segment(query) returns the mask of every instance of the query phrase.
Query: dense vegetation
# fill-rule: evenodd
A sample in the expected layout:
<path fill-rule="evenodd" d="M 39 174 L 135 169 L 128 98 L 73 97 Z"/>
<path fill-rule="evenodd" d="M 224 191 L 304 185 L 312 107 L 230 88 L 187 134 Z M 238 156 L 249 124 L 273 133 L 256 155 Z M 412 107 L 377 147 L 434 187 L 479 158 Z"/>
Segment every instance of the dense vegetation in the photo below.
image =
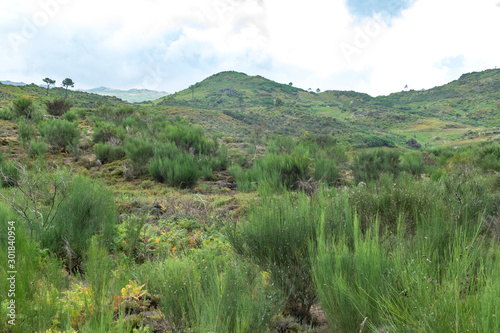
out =
<path fill-rule="evenodd" d="M 0 331 L 13 332 L 489 332 L 500 331 L 500 247 L 500 145 L 498 123 L 499 70 L 467 74 L 450 84 L 421 92 L 410 91 L 376 98 L 353 92 L 314 93 L 236 72 L 223 72 L 154 103 L 130 104 L 110 98 L 77 92 L 54 88 L 0 86 L 0 261 Z M 9 246 L 15 246 L 15 297 L 9 296 L 8 263 Z M 9 325 L 10 299 L 15 299 L 16 326 Z M 15 226 L 15 245 L 8 236 Z M 405 144 L 411 137 L 423 145 Z"/>

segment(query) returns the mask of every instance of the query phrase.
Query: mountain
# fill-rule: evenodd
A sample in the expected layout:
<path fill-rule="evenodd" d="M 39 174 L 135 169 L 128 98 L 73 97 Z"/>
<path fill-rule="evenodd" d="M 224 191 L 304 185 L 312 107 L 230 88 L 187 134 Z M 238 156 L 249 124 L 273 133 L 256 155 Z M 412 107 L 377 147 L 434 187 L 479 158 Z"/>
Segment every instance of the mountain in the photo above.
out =
<path fill-rule="evenodd" d="M 384 96 L 372 97 L 366 94 L 352 91 L 326 91 L 318 93 L 304 90 L 285 83 L 279 83 L 260 76 L 252 76 L 233 71 L 217 73 L 176 93 L 164 96 L 164 92 L 135 89 L 124 91 L 101 87 L 84 92 L 69 89 L 68 96 L 76 107 L 92 108 L 100 103 L 128 104 L 116 96 L 132 101 L 145 100 L 144 95 L 153 98 L 155 92 L 163 97 L 150 101 L 145 101 L 134 106 L 144 114 L 161 114 L 174 117 L 179 116 L 187 119 L 192 123 L 201 125 L 208 133 L 236 139 L 249 139 L 257 141 L 266 136 L 283 135 L 299 136 L 306 135 L 333 135 L 338 141 L 362 147 L 405 145 L 411 138 L 426 146 L 457 145 L 471 141 L 500 139 L 500 69 L 489 69 L 484 71 L 464 74 L 456 80 L 444 85 L 421 91 L 404 91 Z M 45 100 L 65 96 L 65 89 L 58 87 L 52 88 L 47 97 L 45 88 L 32 85 L 20 86 L 0 85 L 0 107 L 9 105 L 14 98 L 25 95 L 30 96 L 42 107 Z"/>
<path fill-rule="evenodd" d="M 352 91 L 327 91 L 318 93 L 306 91 L 288 84 L 278 83 L 260 76 L 249 76 L 243 73 L 231 71 L 218 73 L 183 90 L 154 101 L 149 104 L 175 114 L 181 114 L 208 129 L 233 136 L 246 136 L 259 132 L 271 134 L 296 135 L 306 132 L 313 134 L 330 134 L 352 144 L 362 143 L 368 146 L 403 144 L 411 138 L 430 146 L 494 136 L 500 125 L 500 68 L 465 74 L 458 79 L 445 85 L 422 91 L 404 91 L 386 96 L 372 97 L 366 94 Z"/>
<path fill-rule="evenodd" d="M 137 89 L 123 90 L 115 89 L 104 87 L 98 87 L 85 91 L 92 93 L 100 95 L 111 96 L 115 96 L 123 100 L 133 103 L 137 103 L 147 101 L 155 100 L 164 96 L 168 95 L 168 93 L 163 91 L 156 91 L 145 89 Z"/>
<path fill-rule="evenodd" d="M 28 85 L 26 83 L 22 82 L 14 82 L 7 80 L 5 81 L 0 81 L 0 83 L 7 85 L 22 86 Z"/>

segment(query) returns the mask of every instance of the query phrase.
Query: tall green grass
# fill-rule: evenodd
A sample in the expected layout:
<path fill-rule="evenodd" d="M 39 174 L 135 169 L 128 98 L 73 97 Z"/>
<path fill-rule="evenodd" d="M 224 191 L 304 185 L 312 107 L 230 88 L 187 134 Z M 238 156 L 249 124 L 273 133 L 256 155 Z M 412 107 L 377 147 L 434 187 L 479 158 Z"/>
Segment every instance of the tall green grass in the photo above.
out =
<path fill-rule="evenodd" d="M 281 304 L 281 297 L 268 286 L 260 272 L 253 266 L 243 262 L 237 263 L 229 261 L 225 262 L 214 256 L 199 255 L 191 259 L 187 258 L 177 259 L 172 258 L 161 262 L 145 264 L 138 273 L 138 280 L 147 281 L 148 290 L 154 294 L 160 295 L 160 306 L 166 318 L 174 327 L 174 331 L 184 331 L 189 329 L 196 332 L 267 332 L 271 318 Z"/>

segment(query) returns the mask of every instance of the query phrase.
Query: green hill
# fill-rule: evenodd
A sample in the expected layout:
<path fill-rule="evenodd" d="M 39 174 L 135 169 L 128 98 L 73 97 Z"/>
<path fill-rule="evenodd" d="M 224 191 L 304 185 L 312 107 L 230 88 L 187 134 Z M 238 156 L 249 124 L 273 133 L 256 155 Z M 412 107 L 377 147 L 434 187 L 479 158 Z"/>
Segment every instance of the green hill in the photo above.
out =
<path fill-rule="evenodd" d="M 310 92 L 285 84 L 278 83 L 259 76 L 252 76 L 232 71 L 219 73 L 176 93 L 148 104 L 161 112 L 181 114 L 210 130 L 234 136 L 245 136 L 256 131 L 272 134 L 297 135 L 304 131 L 314 134 L 331 134 L 356 145 L 386 145 L 401 144 L 413 137 L 431 146 L 480 137 L 485 138 L 495 136 L 500 124 L 500 70 L 494 69 L 481 72 L 465 74 L 457 80 L 445 85 L 422 91 L 405 91 L 375 98 L 366 94 L 349 91 L 327 91 L 319 93 Z M 370 142 L 374 135 L 383 139 Z"/>

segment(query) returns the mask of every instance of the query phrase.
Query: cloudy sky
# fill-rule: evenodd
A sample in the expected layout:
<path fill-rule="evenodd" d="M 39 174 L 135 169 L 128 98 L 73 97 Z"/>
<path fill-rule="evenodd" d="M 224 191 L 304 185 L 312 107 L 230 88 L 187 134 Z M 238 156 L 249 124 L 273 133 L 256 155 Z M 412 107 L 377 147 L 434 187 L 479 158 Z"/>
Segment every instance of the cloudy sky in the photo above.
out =
<path fill-rule="evenodd" d="M 400 91 L 407 85 L 411 89 L 426 89 L 457 79 L 462 73 L 500 67 L 500 0 L 198 0 L 0 0 L 0 79 L 41 84 L 44 77 L 55 79 L 59 85 L 65 77 L 73 78 L 76 90 L 103 86 L 122 89 L 141 88 L 176 92 L 219 71 L 234 70 L 252 75 L 260 75 L 282 83 L 292 82 L 296 87 L 326 90 L 352 90 L 369 93 L 373 96 Z"/>

